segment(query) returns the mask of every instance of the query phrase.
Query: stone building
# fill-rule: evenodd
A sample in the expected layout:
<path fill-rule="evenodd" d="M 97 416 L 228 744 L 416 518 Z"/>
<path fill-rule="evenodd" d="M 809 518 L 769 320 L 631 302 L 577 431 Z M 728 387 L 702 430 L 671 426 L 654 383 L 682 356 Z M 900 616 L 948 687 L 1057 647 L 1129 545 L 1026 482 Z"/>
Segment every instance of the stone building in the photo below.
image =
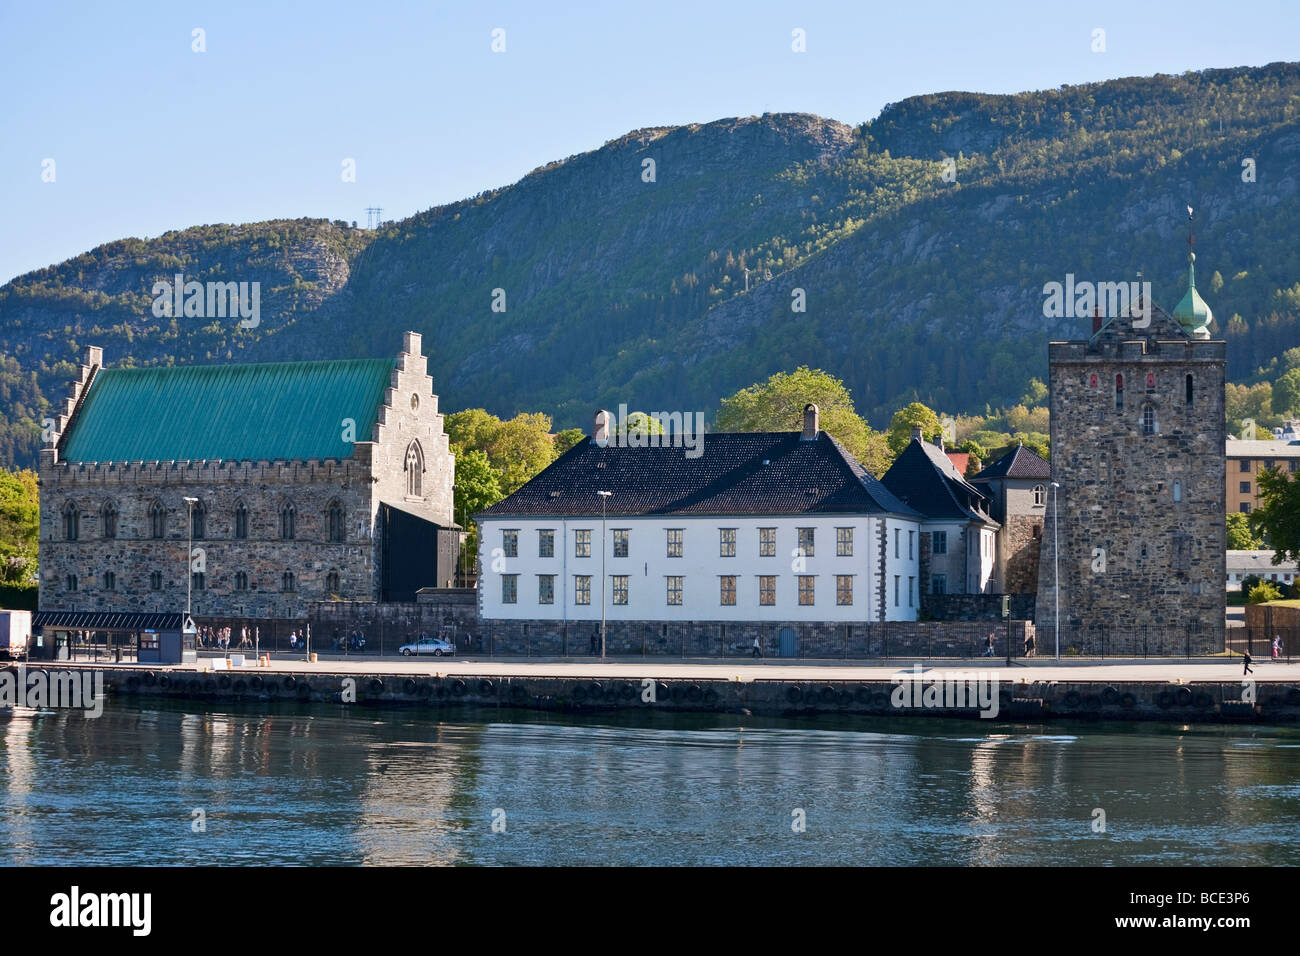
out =
<path fill-rule="evenodd" d="M 972 485 L 984 489 L 989 501 L 989 514 L 999 523 L 995 576 L 1005 594 L 1036 594 L 1038 585 L 1039 551 L 1047 504 L 1050 464 L 1030 449 L 1019 444 L 969 479 Z"/>
<path fill-rule="evenodd" d="M 418 587 L 445 585 L 453 573 L 460 543 L 451 503 L 454 463 L 418 333 L 407 333 L 397 358 L 217 366 L 104 368 L 102 349 L 90 347 L 40 458 L 40 606 L 41 610 L 150 612 L 185 610 L 188 540 L 194 618 L 305 619 L 308 602 L 327 600 L 412 600 Z"/>
<path fill-rule="evenodd" d="M 1225 623 L 1225 426 L 1224 422 L 1225 342 L 1210 339 L 1211 313 L 1194 286 L 1194 256 L 1190 256 L 1188 292 L 1173 313 L 1138 307 L 1105 323 L 1094 317 L 1092 337 L 1084 341 L 1053 342 L 1049 346 L 1052 481 L 1058 484 L 1056 501 L 1049 495 L 1041 549 L 1036 620 L 1041 636 L 1040 651 L 1050 649 L 1056 616 L 1055 537 L 1059 534 L 1061 644 L 1106 632 L 1141 633 L 1141 647 L 1166 653 L 1222 649 Z"/>

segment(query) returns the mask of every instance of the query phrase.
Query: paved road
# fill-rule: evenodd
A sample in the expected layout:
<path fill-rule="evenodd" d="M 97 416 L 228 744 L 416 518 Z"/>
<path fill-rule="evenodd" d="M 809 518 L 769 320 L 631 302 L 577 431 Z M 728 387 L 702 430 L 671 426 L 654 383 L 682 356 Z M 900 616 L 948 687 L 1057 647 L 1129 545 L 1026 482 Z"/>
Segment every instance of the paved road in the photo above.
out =
<path fill-rule="evenodd" d="M 446 675 L 623 678 L 766 680 L 887 680 L 899 671 L 912 671 L 914 660 L 858 665 L 832 661 L 791 663 L 784 661 L 687 662 L 643 658 L 613 659 L 603 664 L 596 660 L 552 659 L 511 660 L 370 658 L 324 659 L 312 665 L 298 655 L 273 656 L 270 671 L 301 673 Z M 1138 660 L 1076 661 L 1033 660 L 1008 667 L 1004 659 L 920 662 L 927 671 L 997 671 L 1000 680 L 1013 682 L 1056 681 L 1093 681 L 1105 683 L 1128 681 L 1191 681 L 1236 682 L 1242 678 L 1241 661 L 1191 660 Z M 1300 661 L 1291 664 L 1259 660 L 1251 676 L 1260 681 L 1300 681 Z M 202 658 L 198 667 L 210 666 L 210 659 Z M 268 672 L 250 666 L 241 670 Z"/>

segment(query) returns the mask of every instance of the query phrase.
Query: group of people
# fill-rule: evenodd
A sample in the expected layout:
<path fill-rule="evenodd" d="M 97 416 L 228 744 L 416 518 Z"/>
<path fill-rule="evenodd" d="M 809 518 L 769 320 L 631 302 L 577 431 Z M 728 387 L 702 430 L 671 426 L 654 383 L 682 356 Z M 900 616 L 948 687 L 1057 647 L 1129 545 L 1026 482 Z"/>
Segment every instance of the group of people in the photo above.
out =
<path fill-rule="evenodd" d="M 336 629 L 333 636 L 332 643 L 335 650 L 342 652 L 363 652 L 367 642 L 364 633 L 359 630 L 355 629 L 345 637 Z"/>
<path fill-rule="evenodd" d="M 301 648 L 305 649 L 307 641 L 306 631 L 304 630 L 292 630 L 289 635 L 289 645 L 291 650 L 296 650 Z"/>
<path fill-rule="evenodd" d="M 197 629 L 197 637 L 200 647 L 223 650 L 228 650 L 232 647 L 239 648 L 252 647 L 254 643 L 254 635 L 247 626 L 241 627 L 237 633 L 229 626 L 221 627 L 204 626 Z"/>

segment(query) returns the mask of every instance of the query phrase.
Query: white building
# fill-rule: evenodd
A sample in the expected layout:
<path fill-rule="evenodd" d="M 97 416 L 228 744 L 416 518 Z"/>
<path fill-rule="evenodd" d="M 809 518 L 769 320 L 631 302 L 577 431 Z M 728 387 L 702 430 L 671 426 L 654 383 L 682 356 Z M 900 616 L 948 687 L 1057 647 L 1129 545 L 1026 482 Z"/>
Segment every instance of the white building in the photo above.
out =
<path fill-rule="evenodd" d="M 1241 591 L 1243 579 L 1253 574 L 1263 580 L 1279 584 L 1291 585 L 1299 573 L 1295 562 L 1284 562 L 1275 566 L 1272 562 L 1275 552 L 1271 550 L 1227 550 L 1226 555 L 1226 567 L 1227 575 L 1226 590 L 1231 591 Z"/>
<path fill-rule="evenodd" d="M 681 447 L 624 447 L 609 439 L 609 412 L 597 412 L 595 431 L 517 492 L 476 516 L 480 530 L 480 616 L 487 620 L 599 623 L 603 610 L 609 622 L 701 622 L 862 623 L 916 619 L 920 604 L 919 558 L 921 517 L 871 476 L 840 444 L 819 429 L 816 405 L 807 407 L 803 432 L 707 434 L 697 458 Z"/>

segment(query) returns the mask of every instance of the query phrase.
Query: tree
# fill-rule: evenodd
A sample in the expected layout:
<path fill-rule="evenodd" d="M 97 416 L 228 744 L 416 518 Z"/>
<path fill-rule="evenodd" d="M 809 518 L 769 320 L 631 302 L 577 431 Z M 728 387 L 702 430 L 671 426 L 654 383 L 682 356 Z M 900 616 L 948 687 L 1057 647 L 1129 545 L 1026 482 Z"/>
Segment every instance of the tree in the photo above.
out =
<path fill-rule="evenodd" d="M 1280 600 L 1282 596 L 1280 591 L 1272 582 L 1262 581 L 1247 593 L 1247 604 L 1257 604 Z"/>
<path fill-rule="evenodd" d="M 1253 534 L 1262 538 L 1274 552 L 1273 564 L 1280 564 L 1286 561 L 1300 561 L 1300 479 L 1294 479 L 1288 473 L 1275 470 L 1262 470 L 1256 478 L 1258 505 L 1248 516 L 1249 527 Z"/>
<path fill-rule="evenodd" d="M 555 435 L 554 442 L 556 458 L 563 454 L 583 440 L 586 436 L 582 429 L 576 428 L 572 428 L 563 430 Z"/>
<path fill-rule="evenodd" d="M 13 584 L 34 581 L 36 576 L 39 527 L 39 498 L 37 474 L 30 470 L 9 471 L 0 469 L 0 582 Z"/>
<path fill-rule="evenodd" d="M 1239 512 L 1226 514 L 1226 549 L 1231 550 L 1257 550 L 1263 547 L 1262 540 L 1251 532 L 1247 515 Z"/>
<path fill-rule="evenodd" d="M 1273 386 L 1272 399 L 1272 406 L 1274 411 L 1279 414 L 1292 414 L 1300 410 L 1300 368 L 1293 368 L 1285 373 L 1276 380 Z"/>
<path fill-rule="evenodd" d="M 913 427 L 920 426 L 922 430 L 922 437 L 928 441 L 936 441 L 942 434 L 942 426 L 936 413 L 920 402 L 913 402 L 893 415 L 886 437 L 889 448 L 894 455 L 898 455 L 905 449 L 912 439 Z"/>
<path fill-rule="evenodd" d="M 871 429 L 865 420 L 857 414 L 850 394 L 842 381 L 824 371 L 801 366 L 793 372 L 778 372 L 765 381 L 740 390 L 721 401 L 716 423 L 718 432 L 801 431 L 805 406 L 810 403 L 818 405 L 821 428 L 840 442 L 872 474 L 878 476 L 888 469 L 891 457 L 883 436 Z"/>
<path fill-rule="evenodd" d="M 1041 381 L 1036 378 L 1031 378 L 1028 389 L 1025 395 L 1021 398 L 1020 403 L 1028 408 L 1034 408 L 1043 404 L 1048 396 L 1048 390 L 1046 385 Z"/>
<path fill-rule="evenodd" d="M 467 533 L 463 546 L 463 553 L 473 555 L 477 553 L 477 525 L 473 520 L 473 515 L 485 509 L 503 498 L 499 472 L 491 465 L 486 454 L 479 449 L 466 449 L 457 453 L 455 464 L 454 506 L 456 519 L 461 521 Z"/>
<path fill-rule="evenodd" d="M 444 426 L 456 455 L 473 448 L 482 451 L 498 474 L 502 495 L 511 494 L 551 463 L 556 456 L 556 443 L 550 434 L 551 418 L 543 413 L 521 413 L 505 422 L 481 408 L 461 411 L 446 416 Z"/>

